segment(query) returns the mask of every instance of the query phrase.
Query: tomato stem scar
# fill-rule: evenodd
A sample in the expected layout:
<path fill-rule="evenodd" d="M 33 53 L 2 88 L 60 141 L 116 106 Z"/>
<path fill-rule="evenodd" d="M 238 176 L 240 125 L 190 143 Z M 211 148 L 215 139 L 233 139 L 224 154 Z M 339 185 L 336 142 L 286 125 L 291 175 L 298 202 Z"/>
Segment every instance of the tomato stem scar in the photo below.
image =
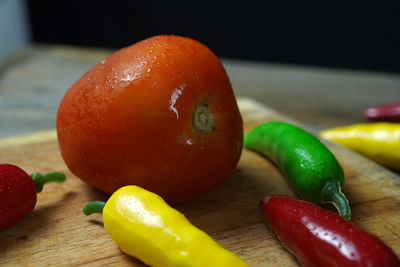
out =
<path fill-rule="evenodd" d="M 209 105 L 203 104 L 205 103 L 201 103 L 196 106 L 193 117 L 193 121 L 194 127 L 195 129 L 206 133 L 211 132 L 216 130 L 215 119 L 215 117 L 208 106 Z"/>

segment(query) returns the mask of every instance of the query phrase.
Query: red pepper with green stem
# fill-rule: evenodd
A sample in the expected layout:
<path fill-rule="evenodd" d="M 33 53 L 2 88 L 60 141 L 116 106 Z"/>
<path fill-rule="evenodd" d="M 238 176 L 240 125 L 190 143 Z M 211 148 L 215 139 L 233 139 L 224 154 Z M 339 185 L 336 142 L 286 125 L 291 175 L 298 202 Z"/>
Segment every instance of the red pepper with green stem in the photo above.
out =
<path fill-rule="evenodd" d="M 41 192 L 44 184 L 51 182 L 55 182 L 62 183 L 66 178 L 64 174 L 60 172 L 52 172 L 44 174 L 35 173 L 30 176 L 23 170 L 15 165 L 7 164 L 0 164 L 0 230 L 7 228 L 17 223 L 30 213 L 35 207 L 37 199 L 37 193 Z"/>
<path fill-rule="evenodd" d="M 374 236 L 350 223 L 342 217 L 332 212 L 321 208 L 314 204 L 285 196 L 272 195 L 268 196 L 261 200 L 260 204 L 263 216 L 268 226 L 276 235 L 281 242 L 298 260 L 304 266 L 325 266 L 323 267 L 338 266 L 342 267 L 351 266 L 400 266 L 400 260 L 392 250 L 380 240 Z"/>

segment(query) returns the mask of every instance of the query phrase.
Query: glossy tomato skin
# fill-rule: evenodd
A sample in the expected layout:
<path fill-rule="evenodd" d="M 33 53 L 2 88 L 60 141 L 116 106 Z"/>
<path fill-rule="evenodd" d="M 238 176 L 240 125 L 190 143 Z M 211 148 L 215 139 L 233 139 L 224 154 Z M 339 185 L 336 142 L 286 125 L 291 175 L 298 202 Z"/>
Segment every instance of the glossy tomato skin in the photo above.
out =
<path fill-rule="evenodd" d="M 118 51 L 96 65 L 84 75 L 68 90 L 59 107 L 57 118 L 57 128 L 59 144 L 63 158 L 70 169 L 77 177 L 102 190 L 110 193 L 125 185 L 134 184 L 145 188 L 160 195 L 169 202 L 179 202 L 191 199 L 213 188 L 224 181 L 236 167 L 241 153 L 243 136 L 242 121 L 229 79 L 219 59 L 205 46 L 189 38 L 174 36 L 155 36 Z M 211 112 L 215 123 L 209 132 L 195 128 L 194 116 L 198 107 L 204 107 Z"/>

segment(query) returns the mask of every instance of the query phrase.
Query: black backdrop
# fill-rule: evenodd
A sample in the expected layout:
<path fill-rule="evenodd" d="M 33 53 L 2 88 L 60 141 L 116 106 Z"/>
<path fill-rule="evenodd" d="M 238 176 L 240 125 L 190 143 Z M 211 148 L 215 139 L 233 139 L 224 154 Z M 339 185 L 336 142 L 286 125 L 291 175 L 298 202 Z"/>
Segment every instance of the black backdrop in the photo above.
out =
<path fill-rule="evenodd" d="M 34 41 L 44 43 L 55 43 L 114 48 L 120 48 L 156 34 L 173 34 L 191 37 L 207 45 L 220 57 L 261 61 L 325 66 L 340 68 L 400 72 L 400 9 L 393 4 L 383 1 L 367 1 L 358 3 L 354 1 L 269 1 L 265 0 L 219 1 L 162 1 L 150 0 L 80 1 L 28 0 L 28 4 Z"/>

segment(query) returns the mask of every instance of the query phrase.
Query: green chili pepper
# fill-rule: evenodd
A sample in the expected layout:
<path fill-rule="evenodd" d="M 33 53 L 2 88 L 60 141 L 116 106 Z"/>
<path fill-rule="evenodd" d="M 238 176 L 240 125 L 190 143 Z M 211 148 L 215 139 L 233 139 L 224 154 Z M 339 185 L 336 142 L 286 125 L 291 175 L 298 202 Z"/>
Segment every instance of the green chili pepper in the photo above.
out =
<path fill-rule="evenodd" d="M 303 130 L 291 124 L 280 122 L 269 122 L 258 126 L 251 131 L 245 136 L 244 147 L 259 153 L 265 156 L 275 163 L 288 179 L 293 190 L 303 199 L 320 205 L 326 203 L 334 204 L 340 215 L 349 220 L 351 213 L 348 201 L 345 196 L 341 191 L 344 181 L 344 174 L 343 170 L 335 157 L 326 146 L 321 143 L 317 138 Z"/>

